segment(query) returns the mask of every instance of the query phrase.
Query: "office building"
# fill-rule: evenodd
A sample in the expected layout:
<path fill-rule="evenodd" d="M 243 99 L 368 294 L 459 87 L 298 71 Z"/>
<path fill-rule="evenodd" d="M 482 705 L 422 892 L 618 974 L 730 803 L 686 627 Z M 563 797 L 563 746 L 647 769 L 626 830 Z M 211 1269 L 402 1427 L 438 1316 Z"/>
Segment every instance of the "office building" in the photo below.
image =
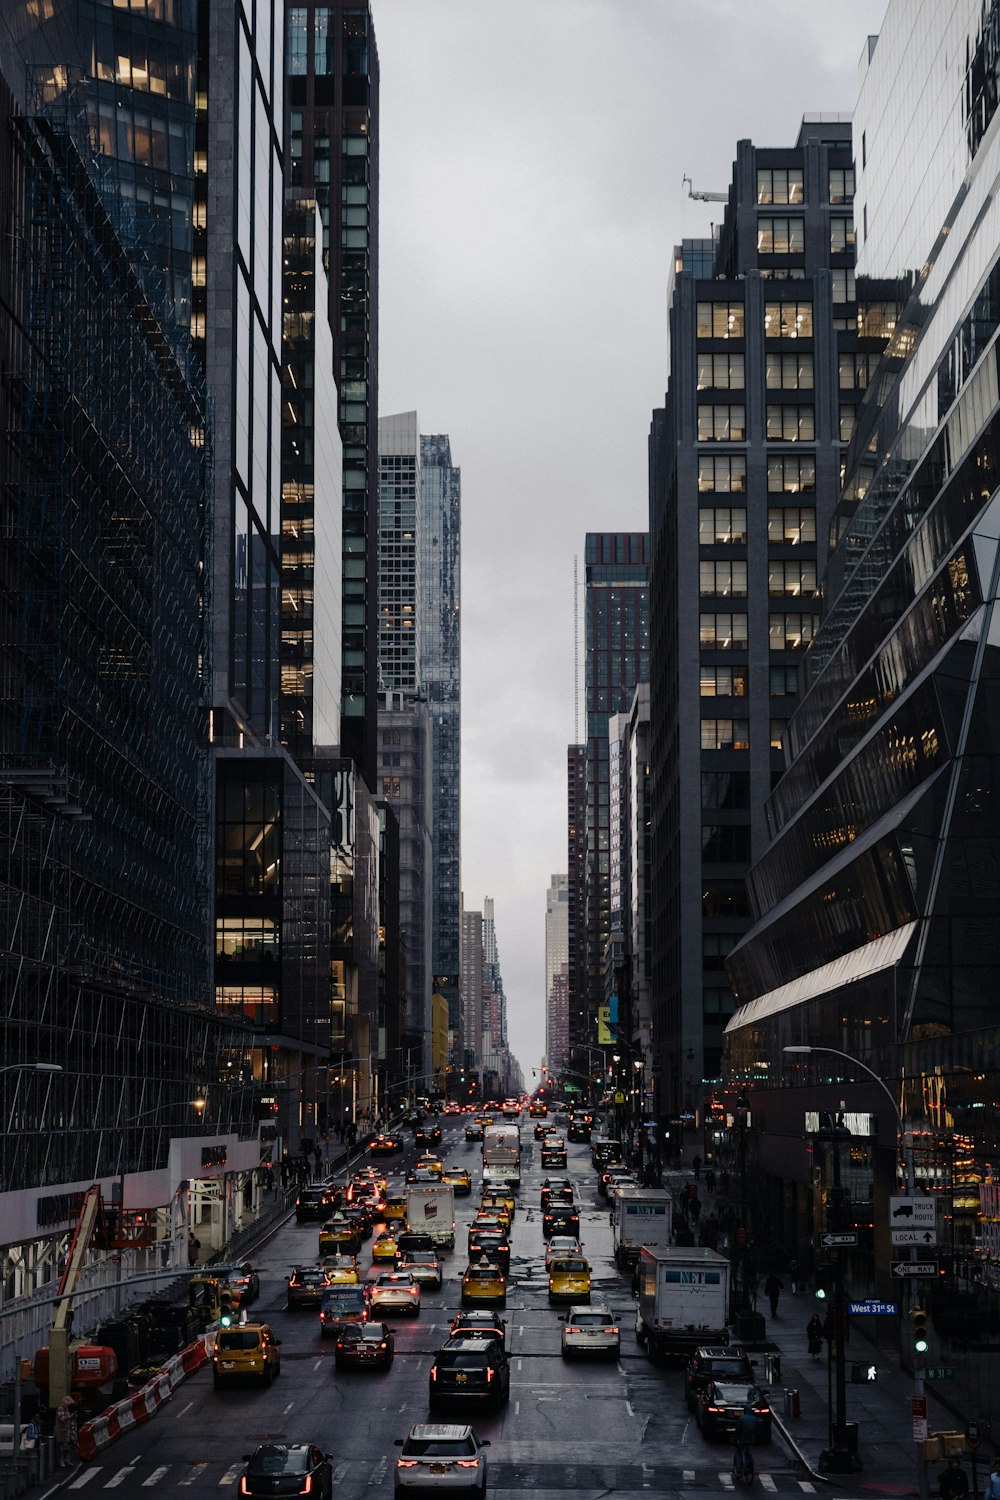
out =
<path fill-rule="evenodd" d="M 568 975 L 570 959 L 569 940 L 569 876 L 556 874 L 550 877 L 550 885 L 546 894 L 544 972 L 544 989 L 546 1009 L 546 1063 L 553 1075 L 561 1075 L 569 1063 L 568 1026 Z"/>
<path fill-rule="evenodd" d="M 900 1179 L 898 1146 L 911 1155 L 917 1188 L 941 1199 L 939 1254 L 952 1267 L 974 1323 L 995 1315 L 997 1193 L 996 946 L 998 737 L 995 724 L 998 573 L 997 329 L 1000 324 L 1000 222 L 994 188 L 1000 168 L 995 58 L 1000 6 L 965 0 L 950 7 L 890 0 L 881 34 L 866 45 L 854 124 L 859 321 L 892 336 L 861 409 L 835 516 L 823 620 L 805 661 L 800 702 L 785 734 L 786 766 L 767 807 L 774 837 L 749 874 L 753 926 L 728 960 L 738 1008 L 728 1027 L 728 1072 L 746 1095 L 755 1125 L 760 1201 L 783 1243 L 803 1234 L 809 1214 L 809 1159 L 802 1129 L 804 1107 L 868 1112 L 851 1152 L 859 1174 L 858 1200 L 875 1196 L 875 1276 L 888 1285 L 888 1194 Z M 973 1353 L 968 1359 L 987 1419 L 1000 1415 L 987 1363 Z M 865 1069 L 873 1070 L 897 1103 L 905 1137 L 897 1143 L 895 1113 Z M 784 1047 L 810 1045 L 846 1055 L 785 1056 Z M 849 1257 L 851 1275 L 871 1275 L 871 1262 Z"/>
<path fill-rule="evenodd" d="M 648 683 L 638 684 L 628 713 L 612 715 L 609 721 L 609 845 L 610 959 L 606 981 L 608 997 L 608 1027 L 632 1077 L 630 1088 L 648 1084 L 652 1093 L 653 1033 L 651 998 L 651 894 L 652 812 L 650 746 L 650 696 Z M 611 1012 L 611 997 L 615 997 L 615 1011 Z M 635 1080 L 636 1072 L 643 1073 L 643 1079 Z"/>
<path fill-rule="evenodd" d="M 801 659 L 817 628 L 825 539 L 839 490 L 840 470 L 858 404 L 885 343 L 859 329 L 854 280 L 853 170 L 849 119 L 825 116 L 805 119 L 793 146 L 765 149 L 740 140 L 726 209 L 715 240 L 686 242 L 675 251 L 670 290 L 669 381 L 665 407 L 654 414 L 650 440 L 653 623 L 651 694 L 651 750 L 655 790 L 652 1021 L 662 1112 L 700 1125 L 707 1095 L 721 1078 L 724 1027 L 734 1008 L 724 961 L 751 923 L 744 881 L 751 863 L 768 843 L 765 804 L 780 770 L 787 722 L 798 701 Z"/>
<path fill-rule="evenodd" d="M 566 991 L 567 1017 L 567 1039 L 572 1067 L 589 1071 L 587 1012 L 586 1000 L 587 988 L 586 948 L 584 943 L 587 886 L 586 831 L 586 745 L 574 744 L 567 747 L 567 862 L 568 866 L 567 939 L 569 954 Z"/>

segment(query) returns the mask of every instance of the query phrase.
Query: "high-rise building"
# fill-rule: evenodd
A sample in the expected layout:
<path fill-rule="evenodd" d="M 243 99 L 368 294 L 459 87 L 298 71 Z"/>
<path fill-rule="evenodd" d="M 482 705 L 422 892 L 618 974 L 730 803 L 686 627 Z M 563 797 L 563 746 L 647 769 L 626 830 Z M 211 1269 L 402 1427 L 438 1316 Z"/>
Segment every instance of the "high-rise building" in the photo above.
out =
<path fill-rule="evenodd" d="M 916 1184 L 946 1205 L 936 1252 L 954 1266 L 977 1257 L 997 1213 L 996 1110 L 998 834 L 997 629 L 1000 610 L 998 551 L 1000 240 L 994 185 L 1000 172 L 996 46 L 1000 4 L 968 0 L 943 8 L 928 0 L 890 0 L 881 33 L 865 47 L 854 129 L 858 331 L 888 338 L 888 348 L 860 408 L 831 532 L 837 544 L 827 569 L 824 618 L 804 662 L 801 697 L 784 735 L 786 766 L 767 807 L 774 837 L 749 874 L 753 926 L 728 961 L 739 1008 L 728 1025 L 728 1069 L 758 1124 L 759 1193 L 774 1237 L 789 1245 L 804 1228 L 810 1197 L 810 1160 L 802 1134 L 803 1110 L 835 1110 L 842 1098 L 858 1116 L 851 1173 L 875 1231 L 875 1273 L 889 1286 L 888 1195 L 900 1178 L 899 1154 L 911 1157 Z M 874 1071 L 898 1103 L 902 1140 L 883 1091 L 864 1071 Z M 787 1057 L 785 1046 L 818 1047 L 813 1057 Z M 981 1404 L 985 1415 L 1000 1417 L 994 1392 Z"/>
<path fill-rule="evenodd" d="M 583 931 L 587 968 L 586 995 L 579 1035 L 570 1016 L 570 1042 L 597 1043 L 597 1013 L 609 1002 L 606 987 L 610 936 L 609 786 L 610 766 L 608 727 L 611 714 L 629 710 L 637 684 L 649 677 L 649 591 L 648 536 L 644 533 L 587 533 L 585 547 L 586 775 L 586 904 Z"/>
<path fill-rule="evenodd" d="M 733 1006 L 724 960 L 750 924 L 744 880 L 751 861 L 767 844 L 765 804 L 780 770 L 786 723 L 798 700 L 800 661 L 817 628 L 822 554 L 854 413 L 883 345 L 859 334 L 854 284 L 853 169 L 848 118 L 805 119 L 794 146 L 768 150 L 740 140 L 726 210 L 716 240 L 687 242 L 675 251 L 670 298 L 670 376 L 665 409 L 654 414 L 650 445 L 653 621 L 651 697 L 655 799 L 654 1028 L 663 1110 L 700 1117 L 706 1087 L 721 1076 L 723 1032 Z"/>
<path fill-rule="evenodd" d="M 569 1063 L 568 1025 L 569 916 L 569 875 L 553 874 L 546 895 L 545 926 L 545 948 L 546 1062 L 552 1074 L 560 1075 Z"/>
<path fill-rule="evenodd" d="M 461 838 L 461 471 L 452 461 L 450 440 L 446 433 L 420 436 L 421 510 L 419 537 L 419 621 L 422 685 L 428 702 L 432 740 L 432 884 L 431 888 L 433 988 L 448 1004 L 449 1055 L 452 1065 L 462 1064 L 464 1045 L 460 999 Z"/>
<path fill-rule="evenodd" d="M 483 912 L 466 909 L 463 900 L 462 921 L 461 974 L 462 1004 L 466 1022 L 467 1037 L 464 1062 L 467 1069 L 478 1067 L 481 1053 L 481 1040 L 483 1029 L 484 958 L 483 949 Z"/>
<path fill-rule="evenodd" d="M 568 866 L 567 939 L 569 954 L 567 981 L 567 1030 L 571 1061 L 575 1067 L 590 1069 L 587 1048 L 590 1044 L 587 1023 L 587 979 L 585 937 L 587 855 L 586 848 L 586 745 L 574 744 L 567 747 L 567 862 Z"/>
<path fill-rule="evenodd" d="M 377 619 L 377 494 L 379 67 L 371 10 L 366 0 L 310 0 L 285 9 L 286 141 L 289 186 L 317 202 L 323 227 L 323 256 L 328 278 L 329 311 L 343 453 L 341 751 L 353 760 L 372 789 L 376 782 L 378 690 Z"/>
<path fill-rule="evenodd" d="M 638 684 L 629 713 L 612 715 L 609 721 L 610 791 L 609 802 L 609 877 L 611 965 L 607 978 L 608 992 L 617 996 L 617 1016 L 609 1016 L 609 1024 L 619 1051 L 627 1055 L 628 1069 L 634 1074 L 637 1064 L 647 1072 L 643 1080 L 652 1090 L 651 925 L 651 881 L 652 817 L 650 744 L 650 695 L 648 683 Z"/>

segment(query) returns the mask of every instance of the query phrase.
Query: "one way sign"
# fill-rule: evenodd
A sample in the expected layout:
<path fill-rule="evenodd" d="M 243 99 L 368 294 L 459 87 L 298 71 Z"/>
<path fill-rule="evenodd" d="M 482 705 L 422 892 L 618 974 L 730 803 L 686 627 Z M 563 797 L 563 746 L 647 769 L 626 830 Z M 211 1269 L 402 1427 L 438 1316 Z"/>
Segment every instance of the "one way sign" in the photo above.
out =
<path fill-rule="evenodd" d="M 892 1275 L 904 1278 L 918 1277 L 937 1277 L 938 1271 L 938 1263 L 935 1259 L 931 1261 L 896 1261 L 891 1263 L 891 1271 Z"/>

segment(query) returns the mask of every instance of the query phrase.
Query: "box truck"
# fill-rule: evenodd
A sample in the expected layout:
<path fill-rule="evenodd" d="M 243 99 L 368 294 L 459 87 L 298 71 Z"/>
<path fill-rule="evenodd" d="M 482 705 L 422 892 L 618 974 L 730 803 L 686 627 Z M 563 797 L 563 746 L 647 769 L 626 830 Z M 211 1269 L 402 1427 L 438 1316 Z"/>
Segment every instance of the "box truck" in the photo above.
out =
<path fill-rule="evenodd" d="M 640 1249 L 638 1265 L 638 1288 L 635 1332 L 637 1340 L 653 1359 L 688 1355 L 697 1346 L 705 1344 L 724 1344 L 727 1340 L 730 1294 L 730 1265 L 725 1256 L 706 1247 L 672 1246 Z"/>
<path fill-rule="evenodd" d="M 640 1247 L 661 1248 L 670 1246 L 672 1227 L 672 1196 L 666 1189 L 623 1187 L 613 1191 L 611 1213 L 615 1260 L 620 1270 L 632 1269 L 638 1260 Z"/>
<path fill-rule="evenodd" d="M 439 1249 L 453 1249 L 455 1241 L 455 1217 L 453 1188 L 448 1182 L 409 1184 L 405 1188 L 406 1204 L 406 1227 L 408 1231 L 426 1233 L 430 1235 Z"/>

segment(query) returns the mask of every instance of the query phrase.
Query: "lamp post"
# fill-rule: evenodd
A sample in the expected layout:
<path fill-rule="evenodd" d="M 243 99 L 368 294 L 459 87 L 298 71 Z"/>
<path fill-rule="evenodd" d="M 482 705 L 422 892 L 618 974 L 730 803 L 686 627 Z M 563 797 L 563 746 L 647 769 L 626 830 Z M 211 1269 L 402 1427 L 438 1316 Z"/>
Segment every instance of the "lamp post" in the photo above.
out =
<path fill-rule="evenodd" d="M 0 1067 L 0 1074 L 15 1071 L 31 1071 L 43 1073 L 60 1073 L 64 1071 L 62 1065 L 42 1062 L 27 1062 L 7 1065 Z"/>

